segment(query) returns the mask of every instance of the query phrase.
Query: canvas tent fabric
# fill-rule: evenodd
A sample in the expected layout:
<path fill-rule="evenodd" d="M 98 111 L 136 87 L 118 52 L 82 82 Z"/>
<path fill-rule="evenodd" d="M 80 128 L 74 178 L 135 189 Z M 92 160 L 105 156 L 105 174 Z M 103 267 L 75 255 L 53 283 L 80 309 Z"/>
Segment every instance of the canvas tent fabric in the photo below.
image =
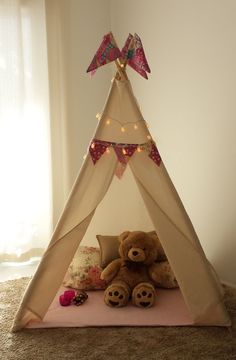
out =
<path fill-rule="evenodd" d="M 134 177 L 155 229 L 159 237 L 179 284 L 182 294 L 195 325 L 206 325 L 229 326 L 230 320 L 223 304 L 221 287 L 208 262 L 189 218 L 162 161 L 158 166 L 149 156 L 147 151 L 136 151 L 129 159 L 128 165 Z M 119 162 L 115 152 L 112 147 L 109 153 L 104 153 L 96 163 L 93 162 L 89 151 L 77 178 L 64 210 L 47 249 L 36 272 L 27 289 L 14 321 L 12 331 L 18 331 L 32 321 L 42 321 L 61 284 L 78 246 L 83 238 L 97 208 L 108 190 L 116 171 Z M 114 78 L 107 100 L 95 133 L 94 138 L 103 141 L 126 144 L 145 144 L 150 136 L 148 128 L 133 93 L 130 81 L 124 76 L 123 78 Z M 121 131 L 121 127 L 125 126 L 126 130 L 133 129 L 134 124 L 138 124 L 138 131 Z M 108 126 L 107 119 L 113 121 L 112 126 Z"/>

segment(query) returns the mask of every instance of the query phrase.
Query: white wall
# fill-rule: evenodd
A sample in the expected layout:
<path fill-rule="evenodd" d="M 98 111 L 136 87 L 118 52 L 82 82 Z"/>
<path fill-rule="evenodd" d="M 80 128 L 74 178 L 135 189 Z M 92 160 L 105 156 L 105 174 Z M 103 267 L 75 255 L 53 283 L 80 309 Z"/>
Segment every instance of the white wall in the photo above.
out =
<path fill-rule="evenodd" d="M 149 122 L 152 135 L 156 140 L 166 166 L 188 212 L 198 234 L 206 254 L 223 280 L 236 284 L 236 267 L 235 263 L 236 245 L 236 143 L 235 139 L 236 129 L 236 109 L 235 105 L 236 83 L 236 0 L 148 0 L 144 1 L 138 0 L 111 0 L 111 27 L 119 45 L 122 46 L 129 32 L 136 32 L 141 36 L 152 71 L 148 82 L 143 79 L 131 69 L 129 73 L 135 93 L 141 105 L 144 117 Z"/>

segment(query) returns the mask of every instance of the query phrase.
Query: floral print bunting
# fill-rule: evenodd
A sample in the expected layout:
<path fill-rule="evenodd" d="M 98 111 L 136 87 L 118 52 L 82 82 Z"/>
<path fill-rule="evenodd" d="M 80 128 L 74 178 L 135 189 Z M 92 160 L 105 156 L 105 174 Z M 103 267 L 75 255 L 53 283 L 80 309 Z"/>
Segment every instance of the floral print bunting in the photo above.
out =
<path fill-rule="evenodd" d="M 147 79 L 148 79 L 147 73 L 150 73 L 150 69 L 145 55 L 143 46 L 140 37 L 136 34 L 129 34 L 129 35 L 121 52 L 119 49 L 114 38 L 113 34 L 110 32 L 104 36 L 103 40 L 92 61 L 87 70 L 87 72 L 94 74 L 97 68 L 101 66 L 111 62 L 117 60 L 120 65 L 124 67 L 127 64 L 133 68 L 137 72 L 142 76 Z"/>
<path fill-rule="evenodd" d="M 147 151 L 151 159 L 160 167 L 161 162 L 161 158 L 158 150 L 153 140 L 143 144 L 129 144 L 117 143 L 99 140 L 97 139 L 93 139 L 90 145 L 89 150 L 92 160 L 95 165 L 102 155 L 106 152 L 111 148 L 113 148 L 115 152 L 118 159 L 119 163 L 124 165 L 123 168 L 128 163 L 129 159 L 136 151 L 140 152 L 143 151 Z"/>
<path fill-rule="evenodd" d="M 153 143 L 152 142 L 151 152 L 150 150 L 149 157 L 159 166 L 160 166 L 161 160 L 161 158 L 158 150 L 155 144 Z"/>
<path fill-rule="evenodd" d="M 90 65 L 87 70 L 87 72 L 93 72 L 99 67 L 115 60 L 121 56 L 121 53 L 115 42 L 114 38 L 112 33 L 110 32 L 104 36 L 103 40 L 92 61 Z"/>

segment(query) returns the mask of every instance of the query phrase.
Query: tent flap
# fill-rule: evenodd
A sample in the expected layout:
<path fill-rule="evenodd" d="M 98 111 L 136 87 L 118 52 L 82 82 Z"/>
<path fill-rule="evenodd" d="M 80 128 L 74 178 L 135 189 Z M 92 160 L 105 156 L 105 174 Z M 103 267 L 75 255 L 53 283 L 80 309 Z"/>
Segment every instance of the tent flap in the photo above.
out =
<path fill-rule="evenodd" d="M 196 241 L 196 234 L 190 221 L 184 209 L 176 191 L 167 175 L 163 164 L 159 167 L 154 167 L 152 163 L 144 153 L 132 158 L 130 162 L 130 166 L 144 201 L 159 237 L 176 277 L 182 292 L 185 301 L 196 324 L 221 325 L 230 325 L 229 317 L 221 300 L 221 294 L 219 290 L 219 285 L 204 254 L 199 241 Z M 157 187 L 161 191 L 154 191 Z M 154 180 L 158 178 L 159 184 Z M 165 184 L 163 187 L 162 182 Z"/>

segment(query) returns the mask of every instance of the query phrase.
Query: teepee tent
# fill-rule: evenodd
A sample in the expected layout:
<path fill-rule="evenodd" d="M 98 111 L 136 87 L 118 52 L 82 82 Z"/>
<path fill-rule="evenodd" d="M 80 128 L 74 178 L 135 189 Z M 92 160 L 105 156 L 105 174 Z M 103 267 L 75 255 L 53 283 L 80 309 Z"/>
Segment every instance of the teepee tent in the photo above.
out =
<path fill-rule="evenodd" d="M 103 50 L 98 51 L 88 71 L 93 71 L 99 66 L 115 59 L 119 70 L 112 82 L 108 97 L 94 136 L 90 143 L 88 153 L 74 185 L 64 210 L 47 249 L 35 274 L 28 287 L 14 320 L 13 332 L 25 327 L 32 321 L 42 321 L 59 288 L 76 251 L 88 228 L 98 206 L 106 194 L 115 175 L 121 178 L 127 165 L 130 169 L 130 173 L 134 178 L 153 225 L 159 237 L 176 277 L 186 305 L 193 320 L 193 324 L 200 325 L 230 326 L 230 320 L 223 304 L 221 287 L 203 251 L 196 233 L 166 170 L 137 103 L 125 71 L 127 62 L 144 77 L 149 70 L 140 40 L 136 35 L 135 39 L 130 35 L 121 53 L 117 47 L 111 33 L 104 37 Z"/>

